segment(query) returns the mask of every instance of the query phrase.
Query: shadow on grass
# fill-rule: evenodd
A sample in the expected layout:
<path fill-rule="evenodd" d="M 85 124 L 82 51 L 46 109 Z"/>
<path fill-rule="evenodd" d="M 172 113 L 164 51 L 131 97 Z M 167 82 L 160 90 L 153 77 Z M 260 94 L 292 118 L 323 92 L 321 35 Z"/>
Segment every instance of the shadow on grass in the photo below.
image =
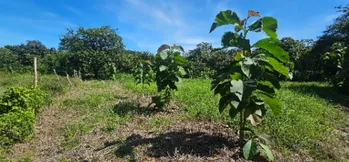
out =
<path fill-rule="evenodd" d="M 232 159 L 241 159 L 242 156 L 238 150 L 234 151 L 232 150 L 239 149 L 238 139 L 232 139 L 227 137 L 216 135 L 211 135 L 206 133 L 200 132 L 189 133 L 184 130 L 179 130 L 181 131 L 176 131 L 160 134 L 155 137 L 145 138 L 138 134 L 133 134 L 125 139 L 121 139 L 113 141 L 108 141 L 104 143 L 104 146 L 94 151 L 102 150 L 109 147 L 116 147 L 114 154 L 120 158 L 126 158 L 130 161 L 136 161 L 136 156 L 134 151 L 139 149 L 134 149 L 139 146 L 147 146 L 144 151 L 145 155 L 151 157 L 155 158 L 168 157 L 175 157 L 179 155 L 186 155 L 202 157 L 228 156 Z M 267 162 L 268 160 L 264 157 L 259 154 L 252 159 L 254 161 Z M 221 151 L 226 148 L 232 152 L 232 154 L 228 153 L 229 154 L 224 153 L 223 156 Z"/>
<path fill-rule="evenodd" d="M 114 112 L 122 117 L 126 116 L 129 112 L 130 113 L 141 115 L 150 115 L 155 114 L 161 111 L 162 110 L 152 108 L 150 107 L 143 107 L 136 104 L 135 102 L 131 101 L 122 101 L 115 105 L 114 106 Z"/>
<path fill-rule="evenodd" d="M 333 88 L 327 86 L 325 87 L 309 84 L 303 84 L 301 85 L 297 84 L 292 84 L 284 88 L 290 89 L 290 90 L 304 94 L 312 95 L 316 95 L 331 102 L 331 103 L 340 105 L 345 111 L 349 112 L 349 96 L 346 96 L 342 94 L 335 92 Z"/>
<path fill-rule="evenodd" d="M 199 132 L 193 133 L 188 133 L 184 131 L 180 131 L 176 132 L 170 132 L 163 134 L 157 136 L 152 138 L 143 138 L 142 136 L 134 134 L 128 137 L 124 143 L 114 152 L 119 157 L 123 157 L 129 154 L 133 154 L 132 152 L 134 148 L 138 146 L 143 145 L 151 144 L 151 147 L 146 150 L 147 154 L 152 157 L 157 157 L 174 156 L 177 154 L 195 155 L 197 156 L 208 157 L 212 156 L 218 153 L 218 149 L 226 147 L 230 148 L 238 146 L 236 141 L 232 141 L 225 137 L 215 136 Z"/>
<path fill-rule="evenodd" d="M 105 144 L 119 144 L 119 146 L 115 152 L 115 156 L 123 158 L 127 156 L 134 157 L 134 149 L 138 146 L 147 145 L 151 144 L 151 147 L 146 150 L 146 155 L 153 157 L 165 157 L 185 154 L 186 155 L 193 155 L 203 157 L 211 157 L 216 154 L 218 154 L 219 149 L 226 148 L 233 148 L 238 147 L 237 141 L 232 140 L 225 137 L 219 136 L 210 135 L 205 133 L 198 132 L 194 133 L 188 133 L 184 131 L 177 131 L 175 132 L 170 132 L 158 135 L 158 136 L 150 138 L 145 138 L 138 134 L 133 134 L 127 138 L 124 142 L 109 142 Z"/>

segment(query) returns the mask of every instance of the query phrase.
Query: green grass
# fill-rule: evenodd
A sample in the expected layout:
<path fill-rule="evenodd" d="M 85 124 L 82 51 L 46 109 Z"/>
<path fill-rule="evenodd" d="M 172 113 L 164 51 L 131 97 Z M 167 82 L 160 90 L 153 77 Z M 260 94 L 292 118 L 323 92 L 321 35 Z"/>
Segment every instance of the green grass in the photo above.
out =
<path fill-rule="evenodd" d="M 8 88 L 21 86 L 24 87 L 33 87 L 34 79 L 34 78 L 33 74 L 28 73 L 24 74 L 10 73 L 1 72 L 0 70 L 0 77 L 1 75 L 0 82 L 0 94 L 3 94 Z M 68 90 L 69 85 L 68 80 L 64 77 L 58 77 L 58 78 L 54 75 L 43 75 L 39 74 L 38 77 L 38 87 L 46 92 L 51 95 L 55 95 L 63 92 Z M 80 83 L 76 80 L 71 78 L 70 80 L 75 84 L 76 84 Z"/>
<path fill-rule="evenodd" d="M 287 153 L 290 151 L 296 151 L 300 153 L 309 154 L 309 150 L 313 150 L 314 157 L 326 160 L 332 160 L 326 158 L 331 158 L 339 161 L 342 155 L 349 158 L 349 154 L 345 152 L 337 152 L 334 150 L 325 150 L 328 147 L 337 147 L 334 142 L 338 137 L 332 135 L 334 130 L 341 129 L 347 129 L 349 125 L 349 121 L 347 120 L 348 114 L 340 109 L 339 107 L 342 103 L 335 102 L 328 98 L 343 98 L 343 101 L 349 98 L 335 93 L 334 93 L 327 84 L 313 82 L 309 83 L 286 82 L 282 84 L 283 88 L 278 94 L 278 98 L 283 106 L 281 115 L 277 116 L 270 114 L 265 119 L 263 124 L 258 130 L 269 133 L 275 140 L 275 146 Z M 326 96 L 320 95 L 328 93 Z M 337 153 L 342 154 L 337 157 Z M 326 154 L 323 154 L 324 150 Z"/>
<path fill-rule="evenodd" d="M 146 121 L 138 126 L 152 132 L 158 132 L 175 121 L 177 117 L 186 120 L 199 119 L 208 121 L 222 122 L 228 124 L 232 129 L 237 130 L 237 119 L 231 120 L 226 111 L 220 115 L 218 108 L 219 96 L 215 96 L 210 89 L 210 80 L 198 79 L 185 79 L 183 85 L 178 85 L 179 89 L 173 93 L 173 103 L 179 107 L 177 116 L 155 116 L 148 110 L 137 108 L 137 100 L 131 96 L 124 94 L 151 95 L 157 95 L 156 85 L 154 84 L 144 86 L 135 84 L 131 75 L 121 74 L 117 76 L 117 81 L 107 81 L 103 82 L 94 80 L 81 82 L 76 82 L 74 87 L 69 90 L 64 87 L 69 87 L 64 77 L 60 78 L 60 86 L 58 82 L 56 76 L 50 75 L 49 76 L 43 75 L 39 84 L 42 89 L 53 94 L 57 94 L 63 92 L 71 92 L 72 97 L 68 96 L 62 99 L 56 101 L 62 114 L 66 111 L 71 111 L 78 114 L 76 118 L 63 126 L 61 133 L 64 140 L 61 144 L 64 149 L 73 149 L 81 142 L 80 138 L 95 128 L 101 128 L 106 132 L 118 131 L 121 126 L 125 126 L 129 123 L 137 116 L 142 116 Z M 338 94 L 331 89 L 328 84 L 312 82 L 303 83 L 297 82 L 283 82 L 281 90 L 277 92 L 279 100 L 282 106 L 282 114 L 275 116 L 269 112 L 259 127 L 255 128 L 257 131 L 269 134 L 275 143 L 271 147 L 281 153 L 286 160 L 292 161 L 292 157 L 298 154 L 302 159 L 307 158 L 314 161 L 344 161 L 349 159 L 349 148 L 347 144 L 349 141 L 349 119 L 348 121 L 349 114 L 341 109 L 349 106 L 349 97 Z M 31 86 L 33 77 L 29 74 L 20 75 L 16 74 L 4 74 L 0 81 L 0 94 L 9 87 L 16 86 Z M 120 83 L 122 86 L 118 87 Z"/>
<path fill-rule="evenodd" d="M 63 140 L 61 144 L 61 148 L 69 150 L 72 149 L 80 144 L 79 137 L 83 135 L 89 131 L 93 128 L 91 125 L 80 122 L 78 123 L 76 123 L 68 124 L 64 126 L 62 131 L 63 135 Z"/>
<path fill-rule="evenodd" d="M 349 159 L 349 153 L 345 151 L 349 148 L 343 148 L 342 150 L 336 149 L 341 140 L 349 141 L 349 136 L 342 136 L 332 133 L 337 130 L 343 130 L 348 131 L 349 123 L 349 114 L 340 109 L 340 107 L 349 106 L 349 97 L 338 94 L 331 89 L 328 84 L 312 82 L 305 83 L 295 82 L 282 82 L 282 88 L 278 93 L 278 98 L 282 106 L 282 114 L 275 116 L 269 112 L 261 125 L 256 130 L 262 132 L 269 134 L 273 139 L 274 143 L 273 147 L 282 152 L 284 156 L 288 156 L 295 152 L 304 156 L 308 156 L 317 160 L 334 160 Z M 202 118 L 208 120 L 223 121 L 228 124 L 234 129 L 237 130 L 237 119 L 231 120 L 226 111 L 222 114 L 219 113 L 218 106 L 219 96 L 214 96 L 212 91 L 210 91 L 210 80 L 196 79 L 184 80 L 184 85 L 179 85 L 179 90 L 175 93 L 174 98 L 175 102 L 179 102 L 181 105 L 180 111 L 188 118 Z M 126 76 L 120 81 L 126 88 L 138 93 L 156 94 L 156 85 L 152 84 L 143 89 L 142 86 L 134 84 L 131 77 Z M 341 147 L 345 147 L 345 142 L 342 142 Z"/>

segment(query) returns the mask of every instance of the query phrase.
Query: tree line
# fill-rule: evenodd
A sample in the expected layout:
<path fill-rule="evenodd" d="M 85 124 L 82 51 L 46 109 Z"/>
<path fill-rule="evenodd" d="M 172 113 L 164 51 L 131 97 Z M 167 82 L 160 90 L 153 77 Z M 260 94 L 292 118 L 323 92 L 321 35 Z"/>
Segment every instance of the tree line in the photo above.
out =
<path fill-rule="evenodd" d="M 0 69 L 12 72 L 26 72 L 31 71 L 33 62 L 33 57 L 38 57 L 39 62 L 38 69 L 41 73 L 54 73 L 54 69 L 59 75 L 68 75 L 79 74 L 84 79 L 94 78 L 95 79 L 111 79 L 117 73 L 131 73 L 137 65 L 138 60 L 154 60 L 154 54 L 147 52 L 134 51 L 125 49 L 121 36 L 118 35 L 117 30 L 113 29 L 108 26 L 104 26 L 97 28 L 90 28 L 86 29 L 82 27 L 75 29 L 68 29 L 66 33 L 60 37 L 60 41 L 58 49 L 52 48 L 47 48 L 44 44 L 37 40 L 29 40 L 25 44 L 15 45 L 7 45 L 0 48 Z M 299 81 L 328 81 L 336 88 L 341 91 L 349 88 L 349 67 L 348 48 L 346 48 L 349 44 L 349 19 L 349 5 L 336 7 L 341 14 L 335 20 L 322 34 L 317 40 L 306 39 L 300 40 L 296 40 L 290 37 L 280 38 L 279 45 L 290 54 L 290 61 L 284 64 L 288 67 L 289 71 L 292 75 L 292 80 Z M 188 61 L 184 66 L 188 73 L 186 77 L 199 78 L 211 78 L 220 70 L 227 66 L 233 61 L 236 54 L 236 49 L 228 49 L 214 48 L 210 43 L 202 42 L 195 49 L 187 51 L 184 54 Z"/>

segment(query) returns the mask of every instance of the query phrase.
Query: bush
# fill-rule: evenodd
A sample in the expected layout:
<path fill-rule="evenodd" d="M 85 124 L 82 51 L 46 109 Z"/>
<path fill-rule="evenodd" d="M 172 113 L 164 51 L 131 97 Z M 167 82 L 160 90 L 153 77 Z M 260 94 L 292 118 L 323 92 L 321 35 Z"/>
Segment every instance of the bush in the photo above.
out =
<path fill-rule="evenodd" d="M 34 110 L 32 109 L 30 110 L 24 111 L 20 111 L 5 113 L 0 115 L 0 146 L 10 146 L 15 143 L 24 141 L 25 139 L 33 133 L 35 118 Z"/>
<path fill-rule="evenodd" d="M 11 88 L 4 93 L 4 94 L 0 99 L 0 146 L 10 146 L 17 142 L 21 142 L 27 138 L 28 136 L 32 135 L 34 127 L 35 119 L 35 113 L 38 112 L 43 105 L 45 101 L 46 94 L 39 89 L 30 89 L 19 87 L 15 88 Z"/>
<path fill-rule="evenodd" d="M 15 88 L 11 88 L 7 91 L 5 92 L 4 96 L 1 97 L 0 108 L 0 114 L 7 113 L 14 111 L 31 111 L 32 108 L 36 112 L 40 111 L 39 110 L 43 105 L 45 101 L 46 94 L 39 89 L 30 89 L 19 87 Z"/>
<path fill-rule="evenodd" d="M 349 57 L 348 54 L 345 58 L 342 69 L 337 78 L 336 83 L 337 83 L 336 86 L 337 91 L 344 94 L 349 94 Z"/>

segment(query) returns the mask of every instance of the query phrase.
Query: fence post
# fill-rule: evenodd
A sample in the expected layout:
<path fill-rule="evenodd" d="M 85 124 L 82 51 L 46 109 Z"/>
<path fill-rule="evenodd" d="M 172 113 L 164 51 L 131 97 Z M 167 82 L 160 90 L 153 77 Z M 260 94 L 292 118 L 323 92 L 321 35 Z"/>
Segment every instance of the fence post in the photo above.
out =
<path fill-rule="evenodd" d="M 38 79 L 37 68 L 37 57 L 34 57 L 34 88 L 36 88 L 38 83 Z"/>

